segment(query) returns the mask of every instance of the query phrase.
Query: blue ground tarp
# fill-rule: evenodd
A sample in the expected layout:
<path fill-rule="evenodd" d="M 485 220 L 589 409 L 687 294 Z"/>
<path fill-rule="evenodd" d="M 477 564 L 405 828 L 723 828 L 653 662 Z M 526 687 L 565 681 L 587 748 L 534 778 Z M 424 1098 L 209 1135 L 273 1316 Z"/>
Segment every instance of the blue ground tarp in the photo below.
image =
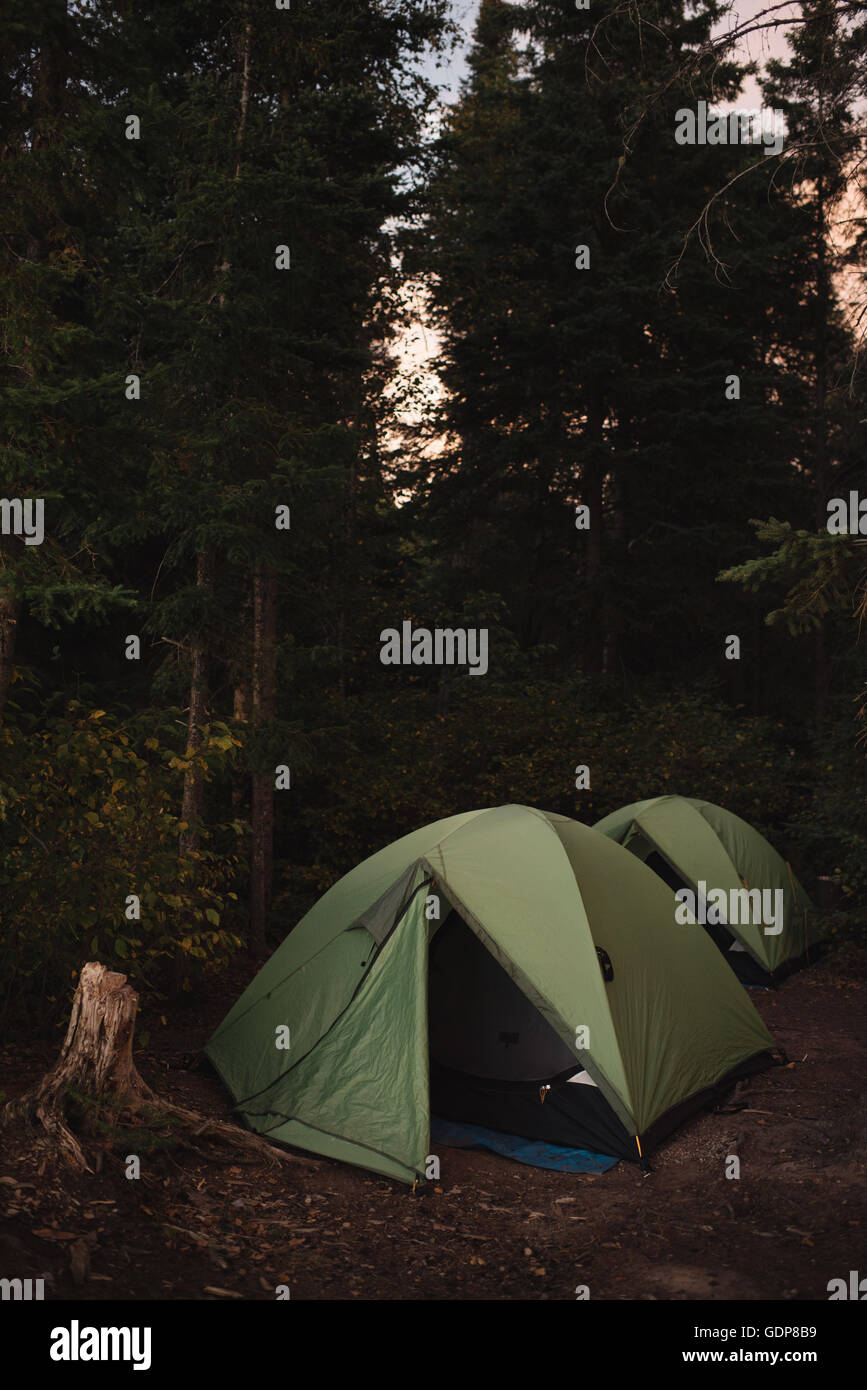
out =
<path fill-rule="evenodd" d="M 619 1161 L 616 1157 L 592 1153 L 582 1149 L 559 1146 L 506 1134 L 479 1126 L 451 1121 L 431 1114 L 431 1141 L 449 1147 L 484 1148 L 514 1160 L 531 1166 L 571 1173 L 605 1173 Z"/>

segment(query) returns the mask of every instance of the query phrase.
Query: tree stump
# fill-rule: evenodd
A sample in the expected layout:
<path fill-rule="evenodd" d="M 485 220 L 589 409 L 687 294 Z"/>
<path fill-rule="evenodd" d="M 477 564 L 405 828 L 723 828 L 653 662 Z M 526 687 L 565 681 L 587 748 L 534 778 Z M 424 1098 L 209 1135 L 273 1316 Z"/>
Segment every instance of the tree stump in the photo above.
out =
<path fill-rule="evenodd" d="M 83 966 L 73 1001 L 69 1024 L 58 1060 L 34 1090 L 7 1106 L 5 1120 L 21 1119 L 41 1126 L 57 1147 L 78 1167 L 92 1170 L 79 1137 L 73 1131 L 69 1112 L 77 1109 L 76 1096 L 85 1096 L 95 1101 L 128 1101 L 131 1106 L 155 1100 L 152 1092 L 139 1076 L 131 1054 L 138 1003 L 138 994 L 129 986 L 125 975 L 110 971 L 94 961 Z"/>
<path fill-rule="evenodd" d="M 111 1146 L 111 1131 L 121 1118 L 129 1116 L 152 1135 L 166 1130 L 171 1143 L 199 1152 L 190 1140 L 205 1136 L 275 1162 L 287 1160 L 317 1164 L 280 1150 L 255 1134 L 156 1097 L 139 1075 L 131 1052 L 139 997 L 122 974 L 113 972 L 94 961 L 83 966 L 73 1001 L 69 1025 L 58 1060 L 35 1089 L 4 1107 L 0 1125 L 23 1122 L 39 1126 L 55 1151 L 79 1169 L 91 1172 L 101 1170 L 104 1152 Z"/>

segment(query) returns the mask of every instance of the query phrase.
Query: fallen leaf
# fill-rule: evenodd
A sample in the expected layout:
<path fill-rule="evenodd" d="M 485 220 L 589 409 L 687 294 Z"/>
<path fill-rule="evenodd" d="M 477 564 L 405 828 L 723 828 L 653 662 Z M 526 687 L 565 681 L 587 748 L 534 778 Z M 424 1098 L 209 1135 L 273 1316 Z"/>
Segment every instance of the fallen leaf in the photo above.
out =
<path fill-rule="evenodd" d="M 202 1236 L 196 1232 L 170 1223 L 162 1223 L 164 1229 L 176 1232 L 183 1235 L 192 1240 L 199 1246 L 208 1244 L 207 1238 Z"/>
<path fill-rule="evenodd" d="M 90 1254 L 87 1241 L 77 1238 L 70 1247 L 70 1268 L 74 1284 L 79 1286 L 85 1283 L 88 1276 L 90 1264 Z"/>

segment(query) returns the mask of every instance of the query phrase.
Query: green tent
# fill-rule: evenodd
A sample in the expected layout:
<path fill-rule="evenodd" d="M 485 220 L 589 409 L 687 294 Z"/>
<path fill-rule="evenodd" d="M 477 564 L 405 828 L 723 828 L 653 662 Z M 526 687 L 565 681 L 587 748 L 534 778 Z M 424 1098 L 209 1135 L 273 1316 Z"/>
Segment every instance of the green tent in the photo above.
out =
<path fill-rule="evenodd" d="M 707 929 L 740 979 L 749 984 L 767 984 L 815 956 L 824 936 L 809 897 L 787 863 L 758 831 L 741 818 L 711 802 L 669 794 L 629 805 L 598 821 L 595 828 L 633 853 L 676 890 L 687 886 L 695 895 L 721 889 L 733 911 L 706 912 L 712 918 Z M 782 920 L 767 931 L 760 913 L 755 911 L 756 891 L 781 894 Z M 748 903 L 745 893 L 753 893 Z"/>
<path fill-rule="evenodd" d="M 568 818 L 516 804 L 454 815 L 403 837 L 350 871 L 317 902 L 270 958 L 217 1029 L 206 1049 L 249 1126 L 275 1140 L 411 1182 L 425 1175 L 432 1115 L 641 1161 L 684 1115 L 719 1094 L 734 1078 L 772 1062 L 773 1039 L 705 934 L 675 926 L 671 891 L 638 860 L 597 832 Z"/>

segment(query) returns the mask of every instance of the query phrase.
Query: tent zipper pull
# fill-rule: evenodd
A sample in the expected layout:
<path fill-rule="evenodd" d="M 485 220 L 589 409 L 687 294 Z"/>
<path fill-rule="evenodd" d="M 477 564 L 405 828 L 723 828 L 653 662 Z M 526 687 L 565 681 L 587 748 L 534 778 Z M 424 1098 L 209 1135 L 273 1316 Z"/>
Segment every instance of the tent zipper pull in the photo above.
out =
<path fill-rule="evenodd" d="M 540 1088 L 540 1103 L 544 1103 L 546 1096 L 547 1092 L 551 1089 L 549 1084 L 543 1084 Z"/>

